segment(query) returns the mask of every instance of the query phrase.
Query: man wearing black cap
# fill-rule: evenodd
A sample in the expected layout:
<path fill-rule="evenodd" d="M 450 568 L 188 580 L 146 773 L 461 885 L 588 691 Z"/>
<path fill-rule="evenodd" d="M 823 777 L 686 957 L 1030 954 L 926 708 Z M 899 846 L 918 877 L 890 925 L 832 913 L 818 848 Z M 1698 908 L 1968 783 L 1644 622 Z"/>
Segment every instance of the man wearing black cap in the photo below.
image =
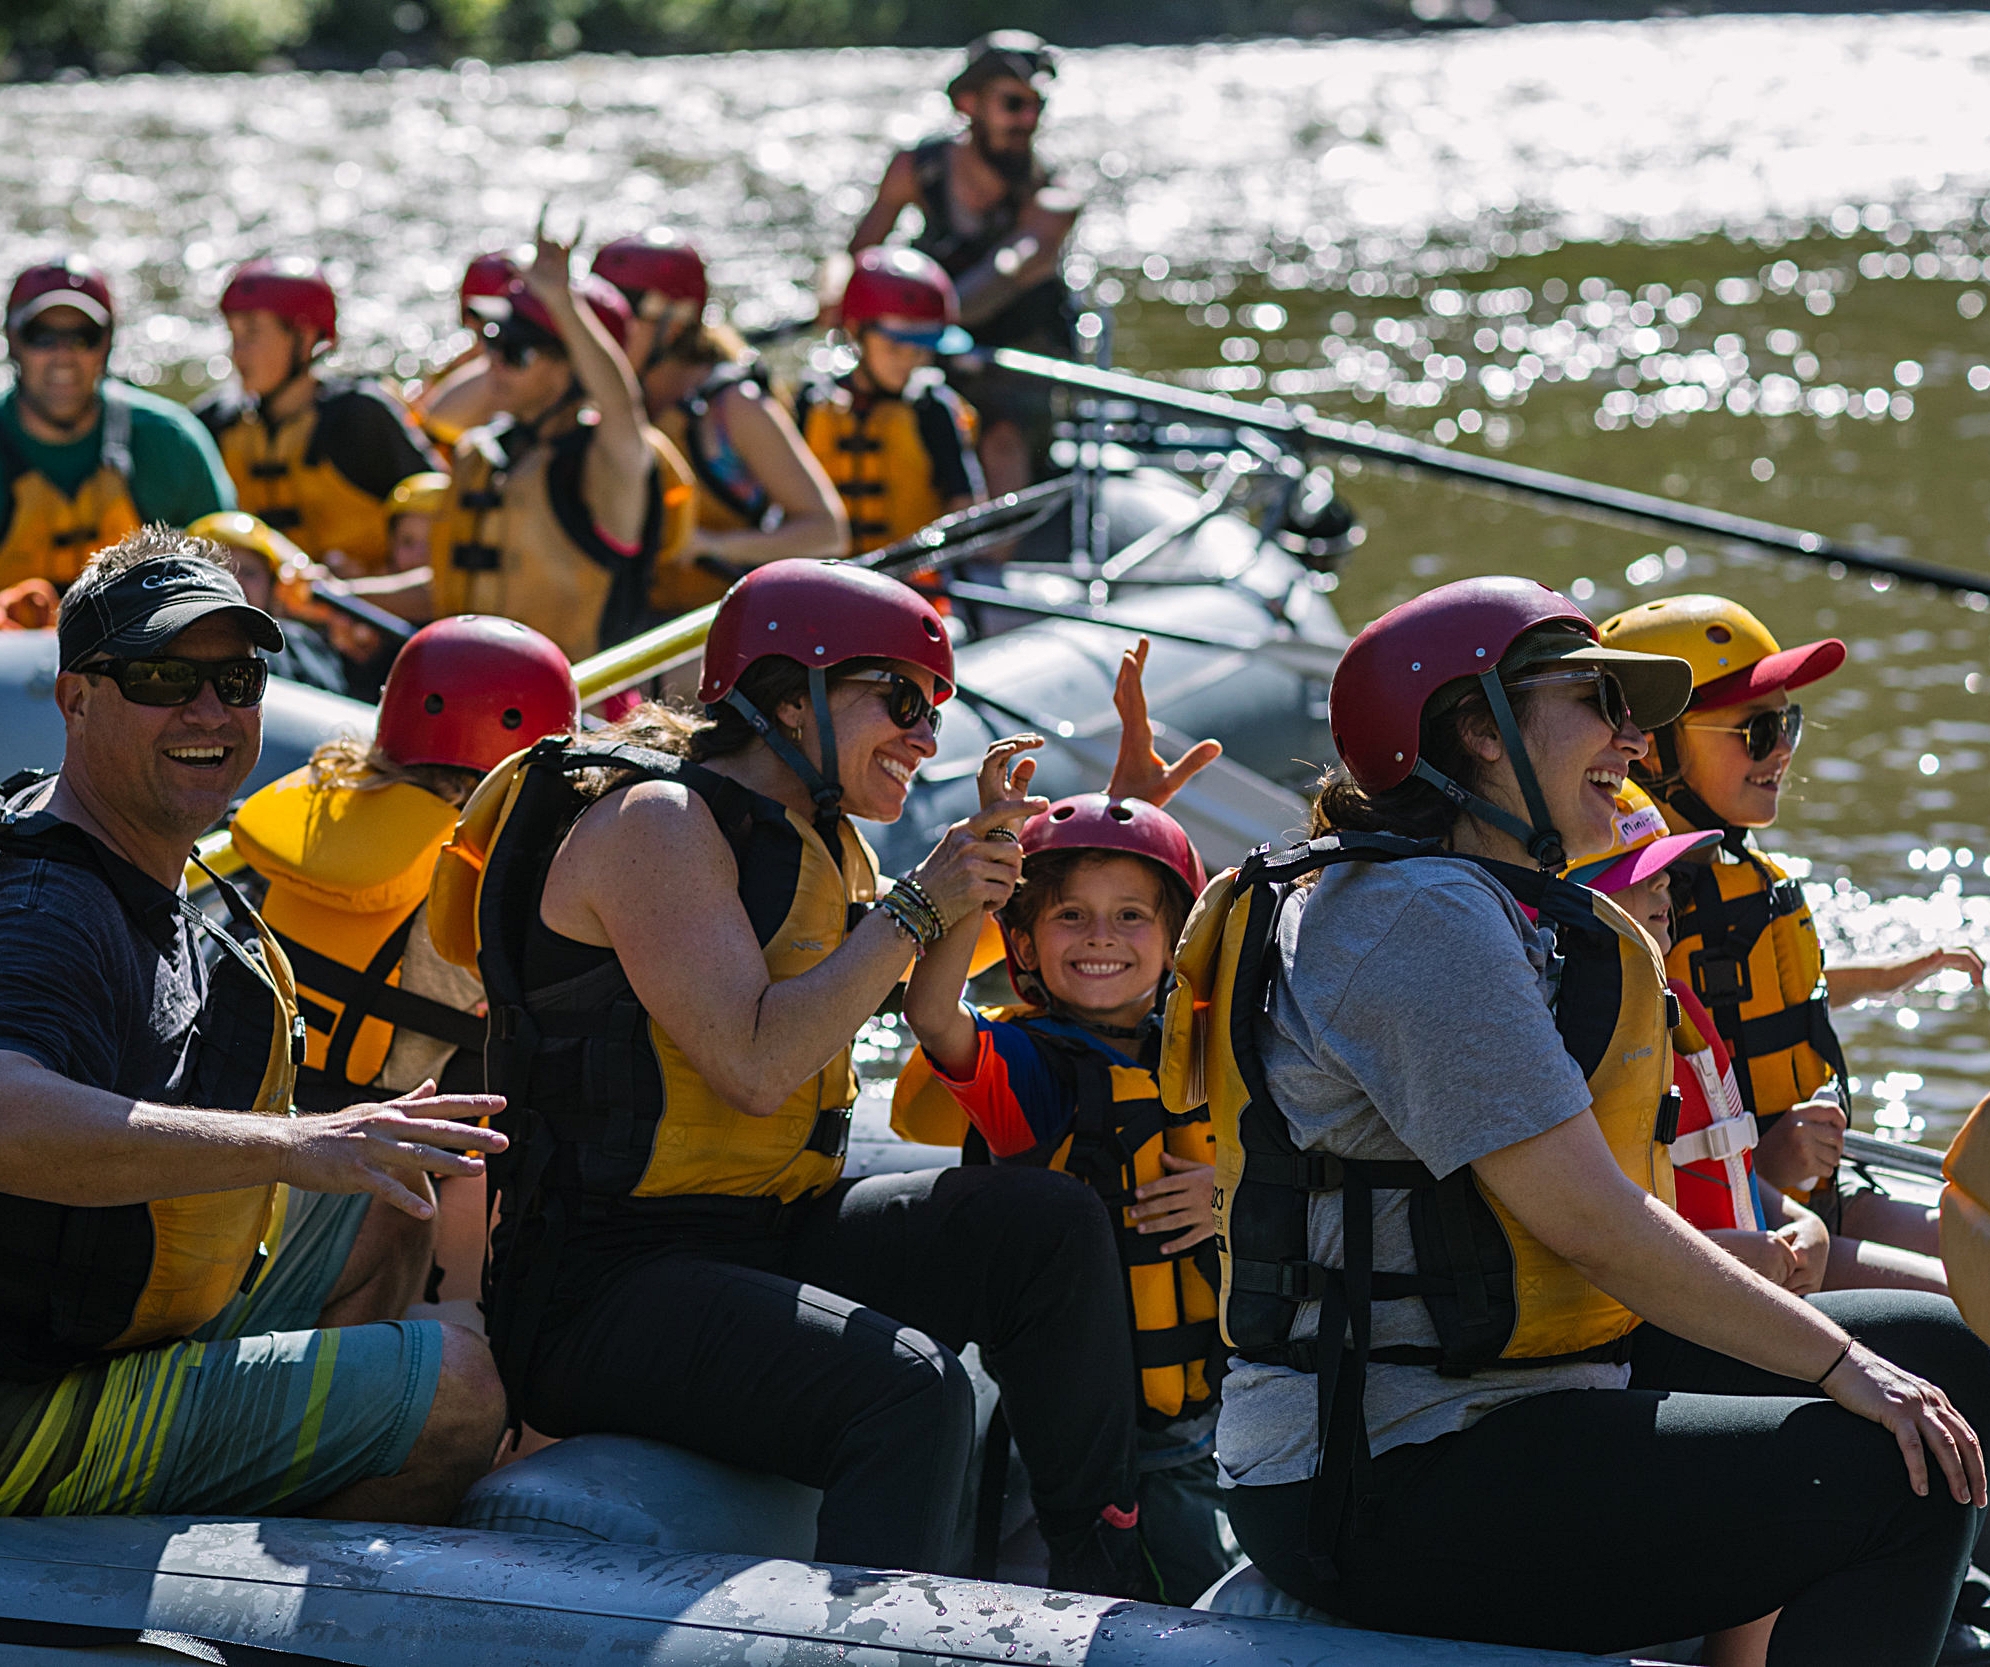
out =
<path fill-rule="evenodd" d="M 479 1174 L 465 1149 L 502 1150 L 503 1136 L 448 1120 L 487 1117 L 501 1101 L 424 1094 L 302 1119 L 290 1111 L 304 1022 L 282 950 L 224 881 L 228 931 L 189 904 L 180 880 L 198 835 L 220 818 L 257 761 L 267 653 L 283 644 L 276 621 L 247 604 L 215 545 L 152 526 L 98 555 L 63 599 L 55 696 L 68 736 L 60 775 L 0 786 L 0 1383 L 0 1514 L 274 1513 L 443 1523 L 491 1458 L 503 1419 L 503 1397 L 482 1340 L 449 1326 L 397 1323 L 427 1270 L 434 1209 L 428 1174 Z"/>
<path fill-rule="evenodd" d="M 1001 29 L 969 43 L 965 63 L 946 90 L 968 125 L 963 132 L 930 140 L 893 156 L 874 202 L 852 235 L 851 254 L 885 242 L 905 208 L 918 207 L 925 223 L 913 246 L 937 260 L 955 281 L 963 323 L 982 346 L 1012 346 L 1066 358 L 1073 350 L 1070 296 L 1061 278 L 1062 250 L 1082 206 L 1073 192 L 1057 186 L 1033 147 L 1049 80 L 1056 74 L 1054 51 L 1036 35 Z M 972 372 L 956 369 L 948 377 L 982 417 L 980 457 L 991 495 L 1027 486 L 1049 447 L 1050 403 L 1047 385 L 994 369 Z"/>
<path fill-rule="evenodd" d="M 7 304 L 6 339 L 16 378 L 0 402 L 0 590 L 17 592 L 0 606 L 20 624 L 45 624 L 47 619 L 26 605 L 39 596 L 45 611 L 96 551 L 155 519 L 178 527 L 215 510 L 233 507 L 234 495 L 214 443 L 191 413 L 173 402 L 106 377 L 114 320 L 111 294 L 103 273 L 81 257 L 71 256 L 31 266 L 14 281 Z"/>

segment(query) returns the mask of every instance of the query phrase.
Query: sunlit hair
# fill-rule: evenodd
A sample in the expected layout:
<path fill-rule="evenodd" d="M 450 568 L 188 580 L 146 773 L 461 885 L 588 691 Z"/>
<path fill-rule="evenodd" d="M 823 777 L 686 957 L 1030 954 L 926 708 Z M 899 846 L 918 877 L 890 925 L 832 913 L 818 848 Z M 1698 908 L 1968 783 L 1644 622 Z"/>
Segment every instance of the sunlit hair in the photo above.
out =
<path fill-rule="evenodd" d="M 82 599 L 142 562 L 164 558 L 175 558 L 210 564 L 233 575 L 234 563 L 230 549 L 212 540 L 193 536 L 160 522 L 147 524 L 92 556 L 63 598 L 58 615 L 58 624 L 67 619 Z"/>
<path fill-rule="evenodd" d="M 347 733 L 320 744 L 311 755 L 308 764 L 312 786 L 374 791 L 399 783 L 412 784 L 457 807 L 465 805 L 483 776 L 472 767 L 440 764 L 404 765 L 389 756 L 376 745 Z"/>

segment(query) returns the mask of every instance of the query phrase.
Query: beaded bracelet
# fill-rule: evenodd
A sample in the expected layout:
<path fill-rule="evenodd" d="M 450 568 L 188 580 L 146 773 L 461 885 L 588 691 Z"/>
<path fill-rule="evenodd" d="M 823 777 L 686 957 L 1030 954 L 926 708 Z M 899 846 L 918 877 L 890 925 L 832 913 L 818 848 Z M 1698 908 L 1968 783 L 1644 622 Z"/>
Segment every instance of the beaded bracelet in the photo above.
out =
<path fill-rule="evenodd" d="M 911 900 L 924 910 L 934 923 L 936 934 L 943 934 L 948 928 L 948 923 L 930 895 L 916 878 L 908 875 L 894 880 L 894 890 L 901 890 L 909 895 Z"/>
<path fill-rule="evenodd" d="M 908 902 L 894 891 L 876 902 L 873 907 L 885 915 L 911 940 L 916 958 L 922 958 L 930 943 L 937 940 L 939 934 L 930 932 L 930 924 L 916 916 Z"/>

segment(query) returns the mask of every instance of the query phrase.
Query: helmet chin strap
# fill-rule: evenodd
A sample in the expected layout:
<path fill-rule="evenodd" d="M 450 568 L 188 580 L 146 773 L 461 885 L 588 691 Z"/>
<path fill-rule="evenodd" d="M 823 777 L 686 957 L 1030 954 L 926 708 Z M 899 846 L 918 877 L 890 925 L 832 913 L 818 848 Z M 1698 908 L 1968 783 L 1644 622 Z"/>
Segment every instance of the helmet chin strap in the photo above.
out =
<path fill-rule="evenodd" d="M 823 763 L 818 769 L 736 686 L 723 697 L 725 702 L 740 713 L 770 750 L 798 777 L 815 805 L 815 826 L 833 852 L 837 850 L 836 832 L 843 789 L 838 778 L 837 744 L 828 700 L 826 671 L 812 667 L 806 672 L 812 705 L 817 724 Z"/>
<path fill-rule="evenodd" d="M 1526 821 L 1441 773 L 1420 757 L 1412 768 L 1412 775 L 1433 785 L 1453 804 L 1514 837 L 1542 870 L 1558 870 L 1567 860 L 1562 837 L 1554 827 L 1505 689 L 1494 669 L 1480 674 L 1478 678 L 1510 760 L 1531 820 Z"/>
<path fill-rule="evenodd" d="M 1722 832 L 1722 847 L 1735 856 L 1742 855 L 1748 831 L 1725 823 L 1685 781 L 1678 755 L 1674 725 L 1668 724 L 1653 733 L 1654 748 L 1658 756 L 1659 771 L 1642 782 L 1650 795 L 1675 810 L 1697 830 Z"/>

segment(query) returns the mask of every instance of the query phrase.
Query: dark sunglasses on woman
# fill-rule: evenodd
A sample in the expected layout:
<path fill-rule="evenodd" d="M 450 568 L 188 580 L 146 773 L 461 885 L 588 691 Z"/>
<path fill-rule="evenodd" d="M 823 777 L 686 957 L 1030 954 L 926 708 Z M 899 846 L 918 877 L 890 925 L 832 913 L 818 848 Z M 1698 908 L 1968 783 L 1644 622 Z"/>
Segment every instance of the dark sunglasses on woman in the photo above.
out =
<path fill-rule="evenodd" d="M 1743 735 L 1748 759 L 1757 762 L 1765 761 L 1784 740 L 1794 750 L 1800 739 L 1803 722 L 1803 710 L 1799 704 L 1791 703 L 1780 708 L 1756 712 L 1742 725 L 1720 725 L 1680 721 L 1682 727 L 1717 733 Z"/>
<path fill-rule="evenodd" d="M 1568 684 L 1591 683 L 1593 700 L 1601 717 L 1615 730 L 1622 730 L 1630 720 L 1628 702 L 1617 677 L 1591 665 L 1516 679 L 1508 688 L 1514 690 Z"/>
<path fill-rule="evenodd" d="M 265 695 L 269 674 L 268 662 L 255 657 L 208 661 L 166 656 L 139 658 L 107 658 L 76 668 L 83 673 L 111 677 L 127 702 L 152 707 L 184 706 L 196 700 L 203 685 L 211 683 L 221 704 L 233 708 L 258 707 Z"/>
<path fill-rule="evenodd" d="M 20 328 L 18 337 L 22 345 L 31 350 L 50 351 L 66 346 L 92 353 L 102 346 L 106 336 L 104 327 L 90 323 L 66 329 L 40 320 L 31 320 Z"/>
<path fill-rule="evenodd" d="M 896 672 L 881 671 L 853 674 L 847 681 L 877 685 L 891 720 L 901 730 L 912 730 L 923 720 L 927 722 L 933 735 L 937 738 L 943 718 L 940 710 L 913 679 Z"/>

